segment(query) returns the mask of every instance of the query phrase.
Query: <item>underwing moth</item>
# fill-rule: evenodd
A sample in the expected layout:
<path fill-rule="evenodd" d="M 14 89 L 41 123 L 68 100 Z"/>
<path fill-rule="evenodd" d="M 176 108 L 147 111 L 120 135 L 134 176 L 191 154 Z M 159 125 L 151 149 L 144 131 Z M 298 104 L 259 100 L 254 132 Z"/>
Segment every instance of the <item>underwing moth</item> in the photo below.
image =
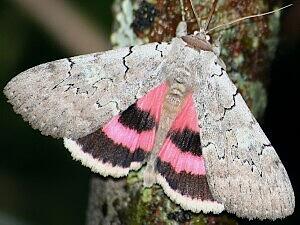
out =
<path fill-rule="evenodd" d="M 218 54 L 219 50 L 209 42 L 205 30 L 188 35 L 186 31 L 186 23 L 182 22 L 178 26 L 177 36 L 170 42 L 152 43 L 63 59 L 39 65 L 17 75 L 6 85 L 4 92 L 15 111 L 31 124 L 33 128 L 40 130 L 42 134 L 64 139 L 65 146 L 71 153 L 74 159 L 78 160 L 93 171 L 104 176 L 121 177 L 126 176 L 132 170 L 138 170 L 144 166 L 143 178 L 145 187 L 149 187 L 156 183 L 162 187 L 167 196 L 184 209 L 196 212 L 219 213 L 225 210 L 245 218 L 272 219 L 283 218 L 293 213 L 295 205 L 294 193 L 286 170 L 268 139 L 251 113 L 241 95 L 226 73 L 225 66 Z"/>

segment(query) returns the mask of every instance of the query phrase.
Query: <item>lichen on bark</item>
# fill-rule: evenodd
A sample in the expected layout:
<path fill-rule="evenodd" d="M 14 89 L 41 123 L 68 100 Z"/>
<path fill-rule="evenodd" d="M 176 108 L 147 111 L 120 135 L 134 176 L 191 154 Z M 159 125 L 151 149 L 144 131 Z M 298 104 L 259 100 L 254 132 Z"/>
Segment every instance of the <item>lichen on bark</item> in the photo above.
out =
<path fill-rule="evenodd" d="M 235 217 L 227 214 L 215 215 L 194 214 L 188 211 L 184 211 L 165 196 L 160 186 L 155 185 L 151 188 L 143 188 L 142 183 L 142 170 L 135 172 L 131 172 L 128 177 L 120 179 L 104 178 L 95 175 L 91 180 L 91 187 L 87 218 L 87 225 L 112 224 L 132 225 L 139 224 L 183 224 L 187 225 L 218 224 L 236 224 Z M 268 16 L 262 17 L 240 23 L 223 30 L 211 33 L 211 39 L 216 40 L 221 34 L 221 57 L 227 66 L 227 72 L 239 89 L 251 110 L 258 119 L 262 118 L 267 102 L 266 90 L 268 82 L 268 70 L 277 46 L 277 36 L 279 28 L 279 13 Z M 111 38 L 112 44 L 116 47 L 128 46 L 157 41 L 170 41 L 174 37 L 177 24 L 181 21 L 180 0 L 150 0 L 146 1 L 136 0 L 116 0 L 113 9 L 115 17 L 113 32 Z M 271 10 L 277 6 L 271 5 L 268 1 L 256 0 L 220 0 L 215 11 L 210 27 L 225 23 L 241 17 Z M 193 0 L 197 16 L 199 16 L 201 25 L 205 24 L 212 4 L 212 0 Z M 189 33 L 199 29 L 194 15 L 189 0 L 183 0 L 185 8 L 185 18 L 188 23 Z"/>

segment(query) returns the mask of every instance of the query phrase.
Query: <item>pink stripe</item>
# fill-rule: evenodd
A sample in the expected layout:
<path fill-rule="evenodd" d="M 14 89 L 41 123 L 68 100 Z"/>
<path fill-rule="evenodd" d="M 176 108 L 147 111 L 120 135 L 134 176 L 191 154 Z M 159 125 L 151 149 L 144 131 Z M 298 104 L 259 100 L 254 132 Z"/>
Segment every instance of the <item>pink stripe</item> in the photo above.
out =
<path fill-rule="evenodd" d="M 198 118 L 197 114 L 196 109 L 193 98 L 193 97 L 191 92 L 186 98 L 186 99 L 180 112 L 177 116 L 175 120 L 172 125 L 172 130 L 182 130 L 185 128 L 187 128 L 193 131 L 198 132 L 199 132 Z"/>
<path fill-rule="evenodd" d="M 150 115 L 154 117 L 157 122 L 159 122 L 161 111 L 162 106 L 164 98 L 165 95 L 168 89 L 168 86 L 166 82 L 164 83 L 148 92 L 148 93 L 137 101 L 137 106 L 142 110 L 148 112 L 150 112 Z"/>
<path fill-rule="evenodd" d="M 129 128 L 125 127 L 120 123 L 118 122 L 119 116 L 119 115 L 114 117 L 103 127 L 102 131 L 111 139 L 117 144 L 121 144 L 125 147 L 129 148 L 130 152 L 134 152 L 137 148 L 141 148 L 145 151 L 148 152 L 152 150 L 154 143 L 155 134 L 155 130 L 145 131 L 139 134 L 136 131 Z"/>
<path fill-rule="evenodd" d="M 204 158 L 201 156 L 197 156 L 190 154 L 192 153 L 184 152 L 180 151 L 172 142 L 168 137 L 158 155 L 161 160 L 171 164 L 177 173 L 179 173 L 182 171 L 196 175 L 204 175 L 206 174 Z"/>

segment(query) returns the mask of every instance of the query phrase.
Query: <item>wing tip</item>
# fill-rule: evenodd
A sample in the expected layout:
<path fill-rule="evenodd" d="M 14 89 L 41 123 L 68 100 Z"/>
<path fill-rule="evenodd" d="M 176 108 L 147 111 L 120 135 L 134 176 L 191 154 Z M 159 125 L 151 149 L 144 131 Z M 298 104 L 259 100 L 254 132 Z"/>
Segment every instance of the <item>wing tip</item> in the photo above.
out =
<path fill-rule="evenodd" d="M 105 163 L 92 157 L 93 156 L 87 153 L 86 153 L 82 150 L 81 146 L 76 143 L 77 142 L 71 139 L 65 138 L 64 139 L 64 143 L 65 147 L 69 150 L 73 158 L 74 159 L 81 162 L 83 166 L 89 167 L 93 172 L 98 173 L 105 177 L 110 176 L 117 178 L 122 177 L 128 175 L 130 169 L 131 170 L 136 170 L 140 168 L 141 167 L 141 163 L 137 163 L 135 162 L 131 163 L 130 167 L 126 168 L 122 168 L 118 166 L 113 166 L 113 165 L 109 163 Z"/>
<path fill-rule="evenodd" d="M 210 201 L 206 200 L 193 199 L 182 195 L 173 190 L 168 184 L 164 177 L 162 177 L 159 173 L 157 176 L 157 183 L 160 184 L 164 191 L 167 196 L 173 201 L 180 205 L 183 209 L 193 211 L 191 212 L 197 213 L 201 212 L 205 213 L 209 213 L 211 212 L 215 214 L 217 214 L 221 213 L 224 209 L 224 205 L 217 202 Z"/>

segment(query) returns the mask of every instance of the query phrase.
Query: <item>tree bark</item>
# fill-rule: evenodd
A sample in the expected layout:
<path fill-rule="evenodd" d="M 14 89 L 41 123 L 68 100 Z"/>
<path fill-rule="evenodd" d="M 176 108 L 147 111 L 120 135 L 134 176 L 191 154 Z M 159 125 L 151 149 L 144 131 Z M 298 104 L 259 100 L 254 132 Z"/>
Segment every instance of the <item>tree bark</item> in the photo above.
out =
<path fill-rule="evenodd" d="M 105 178 L 95 175 L 91 178 L 89 202 L 87 213 L 87 225 L 100 225 L 113 224 L 117 225 L 166 224 L 183 224 L 187 225 L 210 224 L 237 224 L 236 219 L 233 215 L 224 214 L 216 215 L 195 214 L 188 211 L 184 211 L 167 197 L 159 186 L 155 185 L 151 188 L 143 188 L 142 183 L 142 176 L 139 171 L 130 173 L 128 177 L 120 179 Z M 218 32 L 213 32 L 210 37 L 215 41 L 221 33 L 221 57 L 227 66 L 227 71 L 233 81 L 237 86 L 256 118 L 261 119 L 267 103 L 266 89 L 268 81 L 268 70 L 276 49 L 278 40 L 279 14 L 272 15 L 245 21 Z M 134 0 L 116 0 L 113 8 L 115 17 L 114 31 L 111 37 L 112 43 L 115 47 L 127 46 L 156 41 L 170 41 L 175 35 L 176 26 L 181 20 L 180 0 L 150 0 L 146 1 Z M 229 0 L 227 1 L 219 1 L 211 23 L 210 28 L 220 24 L 224 24 L 241 17 L 271 10 L 275 7 L 267 1 L 257 0 Z M 206 21 L 212 4 L 212 0 L 194 0 L 194 5 L 202 26 Z M 188 23 L 189 33 L 199 29 L 194 15 L 189 0 L 184 0 L 185 12 L 185 18 Z"/>

